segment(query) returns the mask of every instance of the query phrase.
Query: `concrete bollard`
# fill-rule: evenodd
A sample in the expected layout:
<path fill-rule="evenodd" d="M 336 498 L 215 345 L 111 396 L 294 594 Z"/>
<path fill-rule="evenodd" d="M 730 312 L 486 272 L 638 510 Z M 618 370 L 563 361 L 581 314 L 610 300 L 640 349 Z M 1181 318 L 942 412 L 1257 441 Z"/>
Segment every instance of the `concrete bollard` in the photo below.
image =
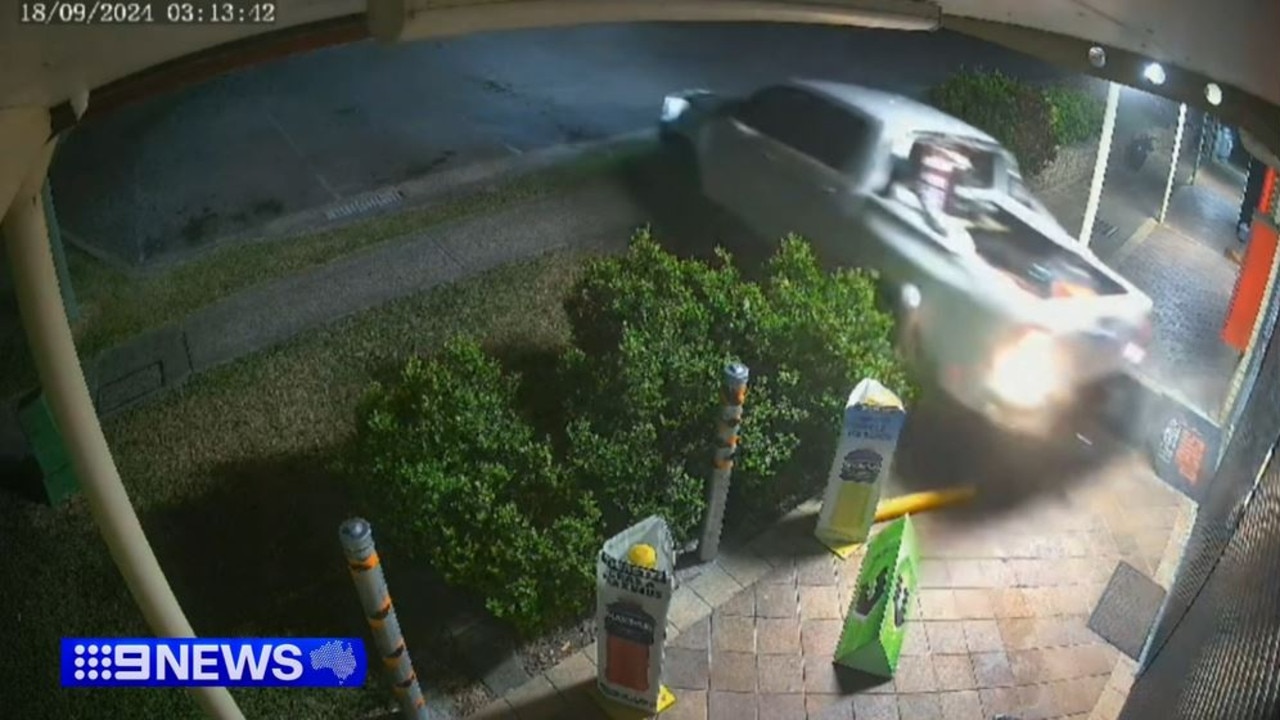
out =
<path fill-rule="evenodd" d="M 741 421 L 749 374 L 748 366 L 738 363 L 731 363 L 725 367 L 724 374 L 722 414 L 717 430 L 717 444 L 712 475 L 707 490 L 707 503 L 699 546 L 699 557 L 704 563 L 717 557 L 733 465 L 739 439 L 738 432 Z"/>
<path fill-rule="evenodd" d="M 341 524 L 339 536 L 357 592 L 383 663 L 392 680 L 393 688 L 404 718 L 411 720 L 429 720 L 430 715 L 412 664 L 390 596 L 373 539 L 370 523 L 361 518 L 352 518 Z"/>

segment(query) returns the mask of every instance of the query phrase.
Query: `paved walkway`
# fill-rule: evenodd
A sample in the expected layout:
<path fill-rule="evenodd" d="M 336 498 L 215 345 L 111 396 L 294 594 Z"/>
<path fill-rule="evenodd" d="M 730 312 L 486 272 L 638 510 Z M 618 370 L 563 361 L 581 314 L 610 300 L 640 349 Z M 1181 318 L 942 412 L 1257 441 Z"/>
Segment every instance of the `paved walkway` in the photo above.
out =
<path fill-rule="evenodd" d="M 1194 516 L 1191 503 L 1152 476 L 1139 458 L 1124 455 L 1056 497 L 1043 497 L 1011 514 L 964 526 L 940 514 L 915 517 L 922 547 L 922 578 L 904 653 L 895 677 L 875 687 L 852 688 L 849 677 L 834 668 L 832 657 L 861 557 L 840 562 L 810 537 L 819 505 L 809 502 L 745 548 L 727 549 L 717 562 L 694 569 L 684 577 L 670 612 L 664 681 L 677 694 L 677 704 L 659 717 L 665 720 L 984 720 L 1002 712 L 1024 719 L 1112 720 L 1118 716 L 1136 665 L 1087 629 L 1087 618 L 1119 560 L 1127 561 L 1168 587 Z M 589 697 L 596 673 L 594 646 L 589 646 L 548 672 L 476 713 L 472 718 L 533 720 L 607 717 Z"/>

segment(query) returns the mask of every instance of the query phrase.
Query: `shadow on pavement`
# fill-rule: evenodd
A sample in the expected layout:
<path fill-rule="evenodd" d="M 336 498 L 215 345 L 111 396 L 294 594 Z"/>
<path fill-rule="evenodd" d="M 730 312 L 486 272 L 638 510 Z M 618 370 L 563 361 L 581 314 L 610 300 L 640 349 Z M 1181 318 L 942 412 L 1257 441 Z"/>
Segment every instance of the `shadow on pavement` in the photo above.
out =
<path fill-rule="evenodd" d="M 891 679 L 877 676 L 842 666 L 837 664 L 833 666 L 835 670 L 836 681 L 840 689 L 840 695 L 847 695 L 866 691 L 889 683 Z"/>
<path fill-rule="evenodd" d="M 981 418 L 941 397 L 927 397 L 910 412 L 894 461 L 895 482 L 903 493 L 973 485 L 978 489 L 976 499 L 947 513 L 959 522 L 977 522 L 994 515 L 1010 512 L 1040 496 L 1064 494 L 1122 451 L 1122 442 L 1099 423 L 1085 417 L 1047 437 L 1015 436 L 992 427 Z"/>
<path fill-rule="evenodd" d="M 785 515 L 772 524 L 754 528 L 754 532 L 743 532 L 741 540 L 751 539 L 756 551 L 768 557 L 788 557 L 800 562 L 813 558 L 831 556 L 831 551 L 814 537 L 818 515 L 813 512 Z"/>

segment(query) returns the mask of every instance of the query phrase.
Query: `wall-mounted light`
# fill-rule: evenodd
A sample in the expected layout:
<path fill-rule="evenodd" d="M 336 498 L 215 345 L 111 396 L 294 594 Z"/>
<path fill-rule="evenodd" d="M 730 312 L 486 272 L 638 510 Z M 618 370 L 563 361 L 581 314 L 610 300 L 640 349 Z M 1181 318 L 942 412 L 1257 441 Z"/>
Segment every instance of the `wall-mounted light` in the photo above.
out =
<path fill-rule="evenodd" d="M 1143 71 L 1143 77 L 1149 82 L 1155 85 L 1163 85 L 1167 79 L 1165 71 L 1163 67 L 1158 63 L 1152 62 L 1146 65 Z"/>
<path fill-rule="evenodd" d="M 1089 61 L 1093 67 L 1101 69 L 1106 63 L 1106 53 L 1105 49 L 1099 46 L 1093 46 L 1088 52 Z"/>
<path fill-rule="evenodd" d="M 1215 83 L 1211 82 L 1205 86 L 1205 95 L 1206 99 L 1211 105 L 1216 106 L 1220 105 L 1223 99 L 1223 95 L 1221 87 Z"/>

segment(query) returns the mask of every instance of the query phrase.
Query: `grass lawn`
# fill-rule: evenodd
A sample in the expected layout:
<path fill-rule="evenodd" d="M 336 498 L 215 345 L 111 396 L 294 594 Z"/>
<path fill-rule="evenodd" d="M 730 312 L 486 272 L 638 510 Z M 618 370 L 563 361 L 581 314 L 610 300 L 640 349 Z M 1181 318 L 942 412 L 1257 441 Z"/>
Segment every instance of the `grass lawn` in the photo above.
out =
<path fill-rule="evenodd" d="M 381 216 L 356 224 L 286 239 L 239 243 L 160 273 L 131 277 L 70 247 L 67 261 L 82 315 L 75 329 L 80 357 L 92 360 L 98 353 L 144 331 L 175 322 L 191 312 L 239 290 L 274 280 L 442 223 L 490 213 L 513 204 L 569 190 L 631 162 L 651 149 L 649 141 L 637 140 L 612 149 L 590 152 L 563 164 L 525 174 L 508 182 L 407 212 Z M 0 398 L 7 398 L 37 383 L 24 338 L 17 337 L 0 348 Z"/>
<path fill-rule="evenodd" d="M 366 630 L 336 542 L 337 524 L 355 510 L 348 489 L 331 467 L 354 428 L 356 402 L 372 378 L 410 353 L 430 351 L 455 333 L 467 333 L 498 349 L 552 352 L 566 343 L 568 329 L 561 302 L 581 263 L 581 255 L 561 253 L 514 265 L 375 309 L 302 337 L 274 351 L 249 357 L 194 379 L 180 391 L 107 422 L 106 431 L 122 475 L 166 572 L 199 635 L 364 635 Z M 0 672 L 7 678 L 3 716 L 19 718 L 200 718 L 190 697 L 178 690 L 62 691 L 58 686 L 58 639 L 65 635 L 142 635 L 148 634 L 80 498 L 56 511 L 0 496 L 0 526 L 5 527 L 5 551 L 0 562 L 0 606 L 5 614 Z M 391 701 L 375 669 L 365 690 L 236 691 L 249 718 L 356 718 Z M 420 640 L 431 617 L 430 601 L 415 599 L 413 573 L 388 552 L 385 565 L 419 674 L 428 681 L 449 677 Z M 201 278 L 198 291 L 183 291 L 175 278 L 133 291 L 156 302 L 184 303 L 187 310 L 230 289 L 234 267 L 246 272 L 266 246 L 237 249 L 239 260 L 217 259 L 221 279 Z M 373 241 L 337 235 L 296 251 L 273 245 L 271 253 L 286 253 L 294 270 Z M 97 337 L 117 337 L 144 322 L 137 299 L 118 299 L 133 308 L 113 317 Z M 413 229 L 406 221 L 387 219 L 380 230 L 386 239 Z M 254 278 L 262 281 L 277 271 L 261 269 Z M 180 314 L 177 308 L 162 305 L 166 318 Z"/>

